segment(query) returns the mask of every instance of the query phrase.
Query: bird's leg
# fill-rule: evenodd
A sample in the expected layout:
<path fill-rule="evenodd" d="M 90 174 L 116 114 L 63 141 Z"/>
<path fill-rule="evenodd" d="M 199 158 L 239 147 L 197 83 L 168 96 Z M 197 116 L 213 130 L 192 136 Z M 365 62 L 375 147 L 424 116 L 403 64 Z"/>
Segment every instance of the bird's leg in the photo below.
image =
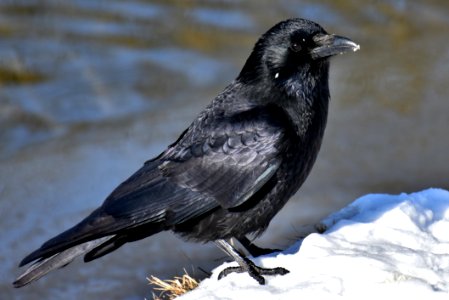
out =
<path fill-rule="evenodd" d="M 251 256 L 256 257 L 263 255 L 270 254 L 275 252 L 279 252 L 282 250 L 278 249 L 262 248 L 254 244 L 245 236 L 237 238 L 237 239 L 244 248 L 249 252 Z"/>
<path fill-rule="evenodd" d="M 281 267 L 271 269 L 258 267 L 250 260 L 245 257 L 237 250 L 225 240 L 217 240 L 215 242 L 219 248 L 232 257 L 240 265 L 237 267 L 229 267 L 220 272 L 218 279 L 222 278 L 233 272 L 241 273 L 246 272 L 253 278 L 261 285 L 265 285 L 265 278 L 261 275 L 284 275 L 290 272 L 286 269 Z"/>

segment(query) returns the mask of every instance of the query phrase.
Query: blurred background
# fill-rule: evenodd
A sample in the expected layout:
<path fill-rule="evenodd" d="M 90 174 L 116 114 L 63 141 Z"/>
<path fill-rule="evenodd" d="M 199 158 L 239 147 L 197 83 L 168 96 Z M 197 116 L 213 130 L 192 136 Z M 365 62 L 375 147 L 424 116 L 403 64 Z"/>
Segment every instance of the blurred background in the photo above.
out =
<path fill-rule="evenodd" d="M 307 183 L 274 220 L 259 244 L 271 247 L 287 247 L 301 236 L 304 226 L 316 224 L 323 217 L 367 193 L 394 193 L 418 191 L 430 187 L 449 188 L 448 150 L 449 102 L 449 2 L 392 0 L 364 1 L 236 1 L 146 1 L 142 0 L 124 1 L 89 0 L 60 1 L 0 0 L 0 296 L 5 299 L 151 299 L 151 289 L 145 278 L 151 275 L 167 278 L 182 274 L 184 268 L 195 277 L 205 276 L 197 267 L 210 271 L 225 257 L 215 246 L 185 243 L 168 232 L 128 245 L 101 259 L 88 264 L 78 261 L 25 288 L 13 289 L 11 283 L 19 272 L 17 265 L 22 258 L 49 238 L 75 224 L 100 204 L 113 188 L 140 167 L 144 161 L 158 154 L 177 137 L 207 103 L 235 78 L 259 36 L 277 22 L 290 17 L 304 17 L 318 22 L 329 32 L 347 36 L 361 45 L 361 51 L 334 58 L 331 68 L 330 83 L 332 98 L 328 125 L 322 150 Z"/>

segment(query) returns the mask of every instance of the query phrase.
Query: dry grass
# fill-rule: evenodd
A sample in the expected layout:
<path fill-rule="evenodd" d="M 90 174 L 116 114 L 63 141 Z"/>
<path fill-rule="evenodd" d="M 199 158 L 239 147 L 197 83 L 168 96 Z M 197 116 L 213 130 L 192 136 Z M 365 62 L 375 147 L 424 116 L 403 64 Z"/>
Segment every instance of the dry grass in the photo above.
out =
<path fill-rule="evenodd" d="M 158 296 L 153 293 L 153 300 L 159 300 L 166 299 L 170 300 L 174 299 L 183 294 L 194 289 L 198 286 L 199 282 L 187 274 L 186 270 L 184 270 L 185 274 L 180 277 L 178 276 L 174 277 L 174 279 L 162 280 L 154 276 L 150 276 L 150 277 L 146 279 L 150 282 L 149 283 L 155 286 L 157 286 L 153 289 L 161 292 Z"/>

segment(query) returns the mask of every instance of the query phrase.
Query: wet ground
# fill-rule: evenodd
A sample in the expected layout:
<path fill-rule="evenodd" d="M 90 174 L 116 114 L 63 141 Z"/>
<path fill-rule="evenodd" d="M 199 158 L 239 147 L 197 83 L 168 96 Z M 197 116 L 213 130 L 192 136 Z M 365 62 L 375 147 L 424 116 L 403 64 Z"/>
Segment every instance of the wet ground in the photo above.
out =
<path fill-rule="evenodd" d="M 449 104 L 449 4 L 445 1 L 331 1 L 206 1 L 0 1 L 0 293 L 2 299 L 134 299 L 152 298 L 145 278 L 152 274 L 165 278 L 181 274 L 184 268 L 198 276 L 203 276 L 198 267 L 209 270 L 224 257 L 214 246 L 185 243 L 167 232 L 127 246 L 91 264 L 75 263 L 26 288 L 16 290 L 10 285 L 18 271 L 16 267 L 21 258 L 49 238 L 74 224 L 102 202 L 111 190 L 140 166 L 145 160 L 158 154 L 177 137 L 203 107 L 236 76 L 259 35 L 280 20 L 298 16 L 316 20 L 330 32 L 346 35 L 361 44 L 361 51 L 333 59 L 330 81 L 332 98 L 328 125 L 321 153 L 309 179 L 298 194 L 274 220 L 261 242 L 272 247 L 285 247 L 300 235 L 304 225 L 316 223 L 322 217 L 363 194 L 411 192 L 430 187 L 449 188 L 448 148 Z"/>

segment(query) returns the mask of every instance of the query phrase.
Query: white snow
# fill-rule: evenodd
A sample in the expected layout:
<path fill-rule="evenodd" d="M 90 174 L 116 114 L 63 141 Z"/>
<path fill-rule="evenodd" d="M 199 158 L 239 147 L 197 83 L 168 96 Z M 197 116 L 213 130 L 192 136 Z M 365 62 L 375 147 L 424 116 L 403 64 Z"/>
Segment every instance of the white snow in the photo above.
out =
<path fill-rule="evenodd" d="M 237 263 L 226 263 L 214 270 L 212 277 L 203 281 L 197 289 L 177 299 L 183 300 L 194 299 L 331 299 L 339 298 L 352 299 L 395 299 L 449 299 L 449 192 L 441 189 L 428 189 L 421 192 L 411 194 L 391 195 L 374 194 L 361 197 L 345 208 L 327 217 L 322 223 L 328 228 L 324 234 L 312 234 L 283 252 L 276 255 L 270 255 L 252 260 L 258 265 L 265 267 L 284 267 L 290 270 L 289 274 L 282 276 L 265 276 L 267 283 L 263 287 L 246 274 L 231 274 L 220 280 L 216 279 L 221 270 Z"/>

